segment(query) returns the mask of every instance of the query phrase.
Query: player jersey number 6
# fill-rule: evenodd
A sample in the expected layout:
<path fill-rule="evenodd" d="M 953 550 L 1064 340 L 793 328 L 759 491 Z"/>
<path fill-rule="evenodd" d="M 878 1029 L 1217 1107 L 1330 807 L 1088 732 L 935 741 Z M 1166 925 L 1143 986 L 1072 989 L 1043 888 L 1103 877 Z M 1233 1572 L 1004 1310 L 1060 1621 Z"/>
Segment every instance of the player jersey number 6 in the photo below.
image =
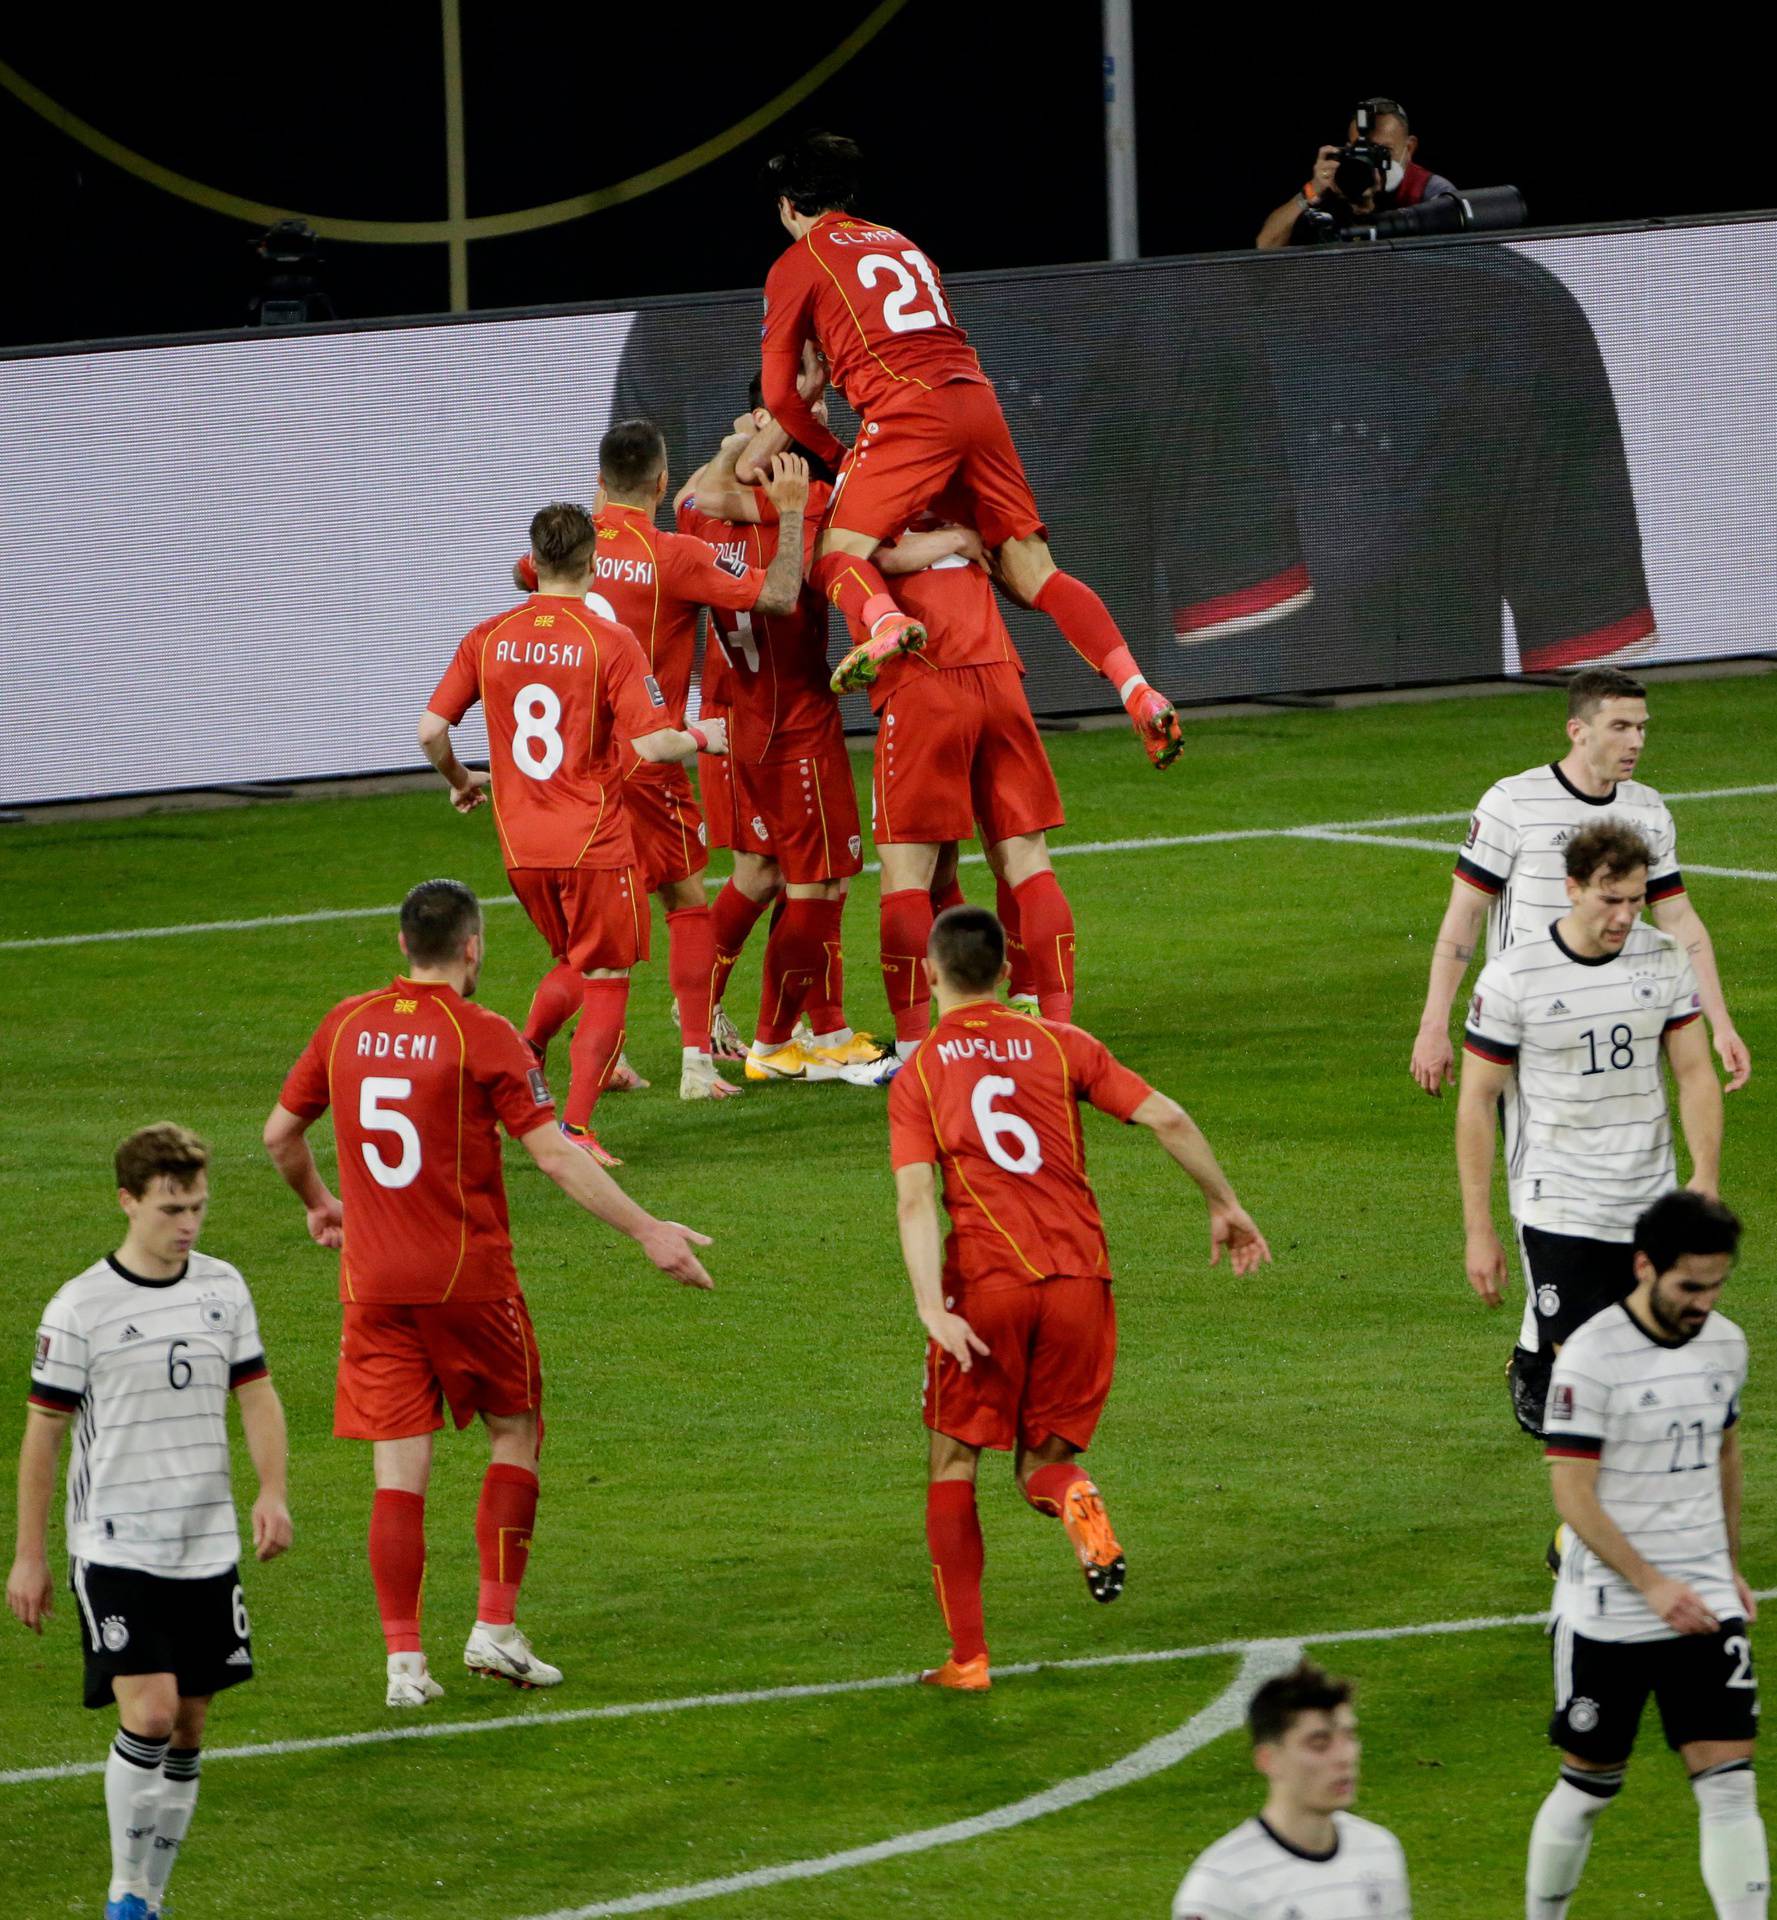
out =
<path fill-rule="evenodd" d="M 400 1158 L 392 1163 L 384 1157 L 376 1142 L 367 1138 L 360 1143 L 363 1160 L 376 1182 L 384 1188 L 397 1189 L 410 1185 L 420 1172 L 421 1144 L 417 1129 L 409 1116 L 393 1107 L 381 1104 L 386 1100 L 395 1101 L 410 1097 L 414 1088 L 411 1079 L 400 1077 L 367 1076 L 360 1084 L 359 1123 L 366 1133 L 391 1133 L 400 1143 Z"/>
<path fill-rule="evenodd" d="M 1033 1177 L 1043 1166 L 1043 1158 L 1037 1134 L 1028 1122 L 1013 1112 L 995 1110 L 994 1102 L 1017 1092 L 1016 1082 L 1007 1076 L 984 1075 L 976 1082 L 970 1099 L 971 1111 L 985 1151 L 994 1163 L 1010 1173 Z"/>
<path fill-rule="evenodd" d="M 886 253 L 870 253 L 857 260 L 857 272 L 861 285 L 873 291 L 885 273 L 895 284 L 884 300 L 883 319 L 891 332 L 912 332 L 951 322 L 930 262 L 918 249 L 906 249 L 899 260 Z M 935 312 L 913 305 L 919 296 L 919 285 L 900 260 L 907 262 L 919 276 Z"/>

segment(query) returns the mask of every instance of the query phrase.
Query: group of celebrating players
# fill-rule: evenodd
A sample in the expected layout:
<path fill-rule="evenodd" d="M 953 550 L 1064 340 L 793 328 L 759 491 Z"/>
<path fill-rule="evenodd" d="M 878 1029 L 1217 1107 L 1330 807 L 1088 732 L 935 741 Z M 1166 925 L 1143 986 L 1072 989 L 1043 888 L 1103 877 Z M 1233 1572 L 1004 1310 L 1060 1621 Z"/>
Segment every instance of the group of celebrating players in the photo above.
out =
<path fill-rule="evenodd" d="M 597 507 L 544 506 L 515 574 L 527 597 L 466 635 L 420 720 L 420 742 L 465 814 L 490 799 L 510 884 L 552 956 L 521 1031 L 474 1000 L 486 944 L 479 902 L 454 880 L 418 884 L 400 909 L 401 974 L 327 1013 L 288 1075 L 263 1135 L 317 1242 L 339 1249 L 343 1319 L 334 1432 L 373 1443 L 369 1553 L 393 1709 L 439 1698 L 420 1637 L 428 1480 L 443 1416 L 485 1424 L 491 1452 L 475 1521 L 481 1583 L 464 1665 L 528 1689 L 560 1683 L 515 1619 L 539 1497 L 542 1363 L 514 1263 L 501 1168 L 502 1128 L 565 1193 L 684 1285 L 709 1288 L 698 1232 L 651 1216 L 617 1186 L 592 1121 L 603 1092 L 642 1084 L 623 1056 L 630 969 L 648 956 L 652 894 L 665 910 L 684 1099 L 732 1099 L 720 1060 L 742 1058 L 746 1081 L 886 1080 L 901 1245 L 926 1343 L 927 1538 L 950 1651 L 922 1680 L 961 1694 L 990 1688 L 975 1475 L 983 1447 L 1009 1451 L 1028 1505 L 1060 1523 L 1095 1601 L 1117 1599 L 1127 1564 L 1098 1486 L 1080 1464 L 1110 1389 L 1116 1337 L 1106 1239 L 1084 1163 L 1079 1103 L 1148 1128 L 1206 1197 L 1211 1256 L 1248 1278 L 1272 1255 L 1191 1117 L 1071 1023 L 1074 925 L 1044 843 L 1062 811 L 995 592 L 1044 611 L 1115 686 L 1156 766 L 1177 756 L 1180 730 L 1090 587 L 1058 570 L 997 402 L 930 262 L 901 232 L 855 218 L 856 148 L 823 134 L 767 169 L 790 245 L 769 275 L 760 384 L 729 438 L 674 496 L 677 532 L 654 525 L 670 483 L 659 429 L 623 421 L 600 444 Z M 1606 668 L 1573 682 L 1566 758 L 1489 791 L 1460 860 L 1412 1065 L 1429 1093 L 1450 1075 L 1448 1016 L 1489 907 L 1489 958 L 1471 1006 L 1457 1132 L 1471 1281 L 1495 1305 L 1505 1270 L 1489 1202 L 1499 1102 L 1529 1299 L 1511 1376 L 1518 1418 L 1547 1442 L 1563 1522 L 1555 1610 L 1559 1779 L 1531 1838 L 1526 1914 L 1559 1920 L 1652 1690 L 1697 1787 L 1704 1875 L 1722 1920 L 1765 1915 L 1764 1835 L 1752 1789 L 1751 1595 L 1737 1569 L 1742 1335 L 1712 1308 L 1737 1251 L 1738 1223 L 1715 1196 L 1722 1098 L 1697 1017 L 1706 1012 L 1736 1086 L 1749 1071 L 1656 794 L 1630 781 L 1647 723 L 1643 689 Z M 37 1335 L 9 1605 L 39 1631 L 51 1603 L 46 1524 L 62 1437 L 73 1427 L 67 1526 L 91 1705 L 120 1710 L 104 1783 L 113 1854 L 108 1920 L 156 1916 L 195 1802 L 208 1701 L 253 1672 L 227 1460 L 226 1399 L 237 1396 L 259 1483 L 252 1537 L 261 1560 L 289 1546 L 283 1419 L 242 1276 L 194 1247 L 208 1197 L 204 1143 L 170 1124 L 132 1134 L 116 1156 L 125 1243 L 57 1293 Z M 1407 1915 L 1406 1866 L 1393 1836 L 1351 1814 L 1358 1750 L 1348 1688 L 1305 1663 L 1259 1690 L 1250 1717 L 1267 1806 L 1197 1861 L 1174 1902 L 1180 1920 Z M 846 1021 L 840 913 L 863 848 L 836 694 L 858 687 L 878 713 L 872 800 L 893 1049 Z M 771 913 L 756 1032 L 744 1046 L 722 998 L 745 939 Z M 998 884 L 998 916 L 961 900 L 955 848 L 978 830 Z M 478 702 L 487 716 L 491 771 L 460 762 L 450 732 Z M 1660 1060 L 1670 1060 L 1695 1173 L 1679 1191 Z M 849 452 L 831 436 L 822 396 L 833 380 L 863 422 Z M 575 1020 L 563 1108 L 543 1075 L 548 1047 Z M 322 1177 L 306 1133 L 331 1110 L 339 1191 Z M 703 885 L 710 842 L 733 850 L 733 874 L 711 907 Z M 828 607 L 844 616 L 850 651 L 828 667 Z M 700 609 L 712 622 L 695 703 L 692 665 Z"/>

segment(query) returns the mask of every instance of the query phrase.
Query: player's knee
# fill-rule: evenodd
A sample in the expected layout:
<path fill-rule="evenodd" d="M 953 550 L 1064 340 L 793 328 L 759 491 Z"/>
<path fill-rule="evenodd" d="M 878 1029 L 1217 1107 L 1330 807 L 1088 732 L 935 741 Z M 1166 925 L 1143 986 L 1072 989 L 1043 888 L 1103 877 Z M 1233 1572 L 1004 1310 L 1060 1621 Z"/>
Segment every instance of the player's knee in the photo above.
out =
<path fill-rule="evenodd" d="M 1563 1795 L 1565 1809 L 1572 1818 L 1589 1826 L 1622 1790 L 1626 1777 L 1626 1765 L 1609 1769 L 1578 1766 L 1571 1761 L 1564 1761 L 1560 1769 L 1560 1783 L 1571 1791 Z"/>
<path fill-rule="evenodd" d="M 998 559 L 1004 581 L 1016 597 L 1029 603 L 1058 569 L 1046 543 L 1040 536 L 1024 536 L 1007 540 L 998 550 Z"/>
<path fill-rule="evenodd" d="M 1702 1825 L 1732 1825 L 1757 1816 L 1756 1778 L 1752 1761 L 1748 1757 L 1704 1769 L 1690 1778 L 1698 1804 Z"/>

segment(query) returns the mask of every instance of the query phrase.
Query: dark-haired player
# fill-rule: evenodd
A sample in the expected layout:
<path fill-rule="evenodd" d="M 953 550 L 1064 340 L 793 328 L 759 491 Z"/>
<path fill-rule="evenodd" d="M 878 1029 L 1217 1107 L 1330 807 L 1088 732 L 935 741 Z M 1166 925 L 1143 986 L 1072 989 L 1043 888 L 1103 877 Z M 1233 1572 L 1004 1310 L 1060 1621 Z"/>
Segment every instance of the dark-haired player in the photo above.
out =
<path fill-rule="evenodd" d="M 1759 1707 L 1749 1634 L 1757 1607 L 1739 1565 L 1742 1470 L 1738 1420 L 1748 1361 L 1745 1334 L 1715 1309 L 1738 1252 L 1740 1222 L 1718 1200 L 1680 1189 L 1663 1195 L 1634 1223 L 1632 1292 L 1573 1332 L 1554 1363 L 1546 1439 L 1555 1504 L 1569 1536 L 1552 1609 L 1555 1710 L 1548 1737 L 1561 1751 L 1561 1775 L 1536 1816 L 1528 1849 L 1526 1920 L 1565 1920 L 1600 1814 L 1621 1789 L 1649 1693 L 1656 1699 L 1667 1743 L 1682 1758 L 1698 1804 L 1702 1876 L 1719 1920 L 1765 1920 L 1771 1872 L 1752 1768 Z"/>
<path fill-rule="evenodd" d="M 870 556 L 927 508 L 978 528 L 1012 597 L 1047 614 L 1079 653 L 1117 689 L 1151 761 L 1164 769 L 1182 747 L 1175 710 L 1147 682 L 1104 603 L 1088 585 L 1056 568 L 1045 529 L 993 388 L 951 310 L 935 264 L 900 231 L 853 216 L 862 161 L 856 144 L 838 135 L 815 134 L 768 162 L 764 175 L 792 244 L 775 263 L 766 282 L 762 361 L 764 402 L 785 432 L 840 469 L 810 580 L 841 610 L 855 644 L 832 678 L 839 691 L 867 686 L 885 660 L 924 644 L 924 629 L 895 601 Z M 797 388 L 809 344 L 815 344 L 863 425 L 849 455 Z"/>
<path fill-rule="evenodd" d="M 1392 1832 L 1349 1811 L 1357 1794 L 1361 1746 L 1350 1681 L 1334 1678 L 1306 1659 L 1293 1669 L 1266 1682 L 1254 1693 L 1247 1716 L 1255 1767 L 1268 1781 L 1264 1808 L 1198 1855 L 1171 1904 L 1175 1920 L 1410 1920 L 1411 1905 L 1404 1851 Z"/>
<path fill-rule="evenodd" d="M 622 1047 L 632 965 L 648 955 L 650 922 L 620 764 L 657 765 L 684 778 L 676 762 L 726 745 L 721 726 L 683 728 L 629 632 L 584 604 L 597 536 L 584 507 L 552 502 L 531 524 L 534 596 L 483 622 L 464 637 L 418 725 L 419 743 L 451 787 L 452 805 L 466 814 L 481 804 L 491 786 L 502 853 L 514 893 L 543 937 L 555 962 L 533 998 L 524 1033 L 540 1066 L 552 1037 L 578 1011 L 564 1129 L 601 1165 L 619 1164 L 592 1131 L 593 1113 Z M 473 773 L 454 756 L 449 731 L 477 701 L 485 708 L 492 773 Z"/>
<path fill-rule="evenodd" d="M 415 1708 L 443 1693 L 428 1672 L 420 1634 L 427 1484 L 446 1405 L 459 1428 L 478 1415 L 488 1430 L 491 1456 L 475 1521 L 481 1578 L 477 1614 L 463 1653 L 467 1668 L 526 1688 L 558 1684 L 562 1672 L 537 1658 L 514 1619 L 538 1501 L 541 1374 L 536 1339 L 514 1265 L 501 1163 L 501 1127 L 574 1202 L 638 1244 L 655 1267 L 689 1287 L 713 1285 L 694 1251 L 708 1237 L 648 1215 L 560 1131 L 544 1076 L 511 1024 L 473 1001 L 485 951 L 481 911 L 473 892 L 453 880 L 416 885 L 401 906 L 399 939 L 408 970 L 384 987 L 344 999 L 326 1015 L 291 1071 L 264 1128 L 266 1150 L 306 1208 L 310 1237 L 339 1251 L 343 1326 L 335 1401 L 335 1435 L 371 1441 L 376 1486 L 368 1551 L 388 1653 L 386 1705 Z M 323 1183 L 304 1133 L 332 1108 L 340 1197 Z"/>
<path fill-rule="evenodd" d="M 1455 1134 L 1469 1280 L 1486 1305 L 1499 1306 L 1506 1281 L 1505 1254 L 1492 1220 L 1492 1175 L 1497 1108 L 1509 1091 L 1514 1111 L 1508 1167 L 1509 1210 L 1517 1227 L 1528 1300 L 1509 1375 L 1515 1411 L 1525 1431 L 1541 1437 L 1551 1359 L 1572 1331 L 1633 1288 L 1631 1245 L 1639 1212 L 1677 1182 L 1674 1136 L 1661 1062 L 1670 1066 L 1692 1165 L 1691 1186 L 1713 1194 L 1718 1181 L 1724 1105 L 1699 1018 L 1700 996 L 1692 964 L 1673 938 L 1642 920 L 1654 856 L 1640 833 L 1605 818 L 1571 838 L 1564 849 L 1567 912 L 1535 937 L 1518 939 L 1483 968 L 1470 1004 Z"/>
<path fill-rule="evenodd" d="M 1209 1202 L 1211 1265 L 1228 1249 L 1234 1274 L 1244 1279 L 1272 1256 L 1262 1235 L 1241 1206 L 1203 1135 L 1182 1108 L 1116 1061 L 1102 1044 L 1079 1028 L 1023 1016 L 993 997 L 1006 974 L 1004 932 L 991 912 L 967 905 L 948 909 L 934 922 L 926 967 L 940 1017 L 890 1086 L 889 1115 L 901 1245 L 920 1318 L 929 1334 L 923 1416 L 931 1433 L 927 1525 L 937 1596 L 952 1641 L 950 1658 L 922 1678 L 942 1687 L 984 1691 L 991 1683 L 981 1597 L 983 1550 L 974 1486 L 982 1447 L 1013 1451 L 1019 1488 L 1035 1511 L 1061 1519 L 1095 1600 L 1115 1601 L 1124 1585 L 1125 1561 L 1096 1486 L 1076 1460 L 1089 1444 L 1111 1385 L 1116 1339 L 1108 1254 L 1095 1196 L 1085 1173 L 1078 1102 L 1150 1128 Z M 940 1244 L 938 1171 L 951 1234 Z"/>

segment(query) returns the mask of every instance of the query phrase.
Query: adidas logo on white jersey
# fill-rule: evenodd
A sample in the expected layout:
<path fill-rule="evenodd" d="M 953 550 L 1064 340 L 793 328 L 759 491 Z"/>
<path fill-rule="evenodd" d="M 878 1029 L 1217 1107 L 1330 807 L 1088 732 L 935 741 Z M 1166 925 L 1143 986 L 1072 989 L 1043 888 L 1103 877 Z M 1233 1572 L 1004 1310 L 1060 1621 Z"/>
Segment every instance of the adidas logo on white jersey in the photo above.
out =
<path fill-rule="evenodd" d="M 121 1336 L 122 1341 L 136 1340 L 143 1337 L 135 1325 L 131 1324 L 126 1326 Z"/>
<path fill-rule="evenodd" d="M 1650 1388 L 1642 1394 L 1637 1404 L 1641 1408 L 1657 1407 L 1660 1403 L 1658 1394 Z"/>
<path fill-rule="evenodd" d="M 1569 1014 L 1569 1010 L 1564 1002 L 1558 998 L 1551 1005 L 1548 1009 L 1548 1017 L 1552 1017 Z"/>
<path fill-rule="evenodd" d="M 223 1663 L 230 1666 L 251 1666 L 251 1656 L 247 1647 L 242 1646 L 236 1648 Z"/>

